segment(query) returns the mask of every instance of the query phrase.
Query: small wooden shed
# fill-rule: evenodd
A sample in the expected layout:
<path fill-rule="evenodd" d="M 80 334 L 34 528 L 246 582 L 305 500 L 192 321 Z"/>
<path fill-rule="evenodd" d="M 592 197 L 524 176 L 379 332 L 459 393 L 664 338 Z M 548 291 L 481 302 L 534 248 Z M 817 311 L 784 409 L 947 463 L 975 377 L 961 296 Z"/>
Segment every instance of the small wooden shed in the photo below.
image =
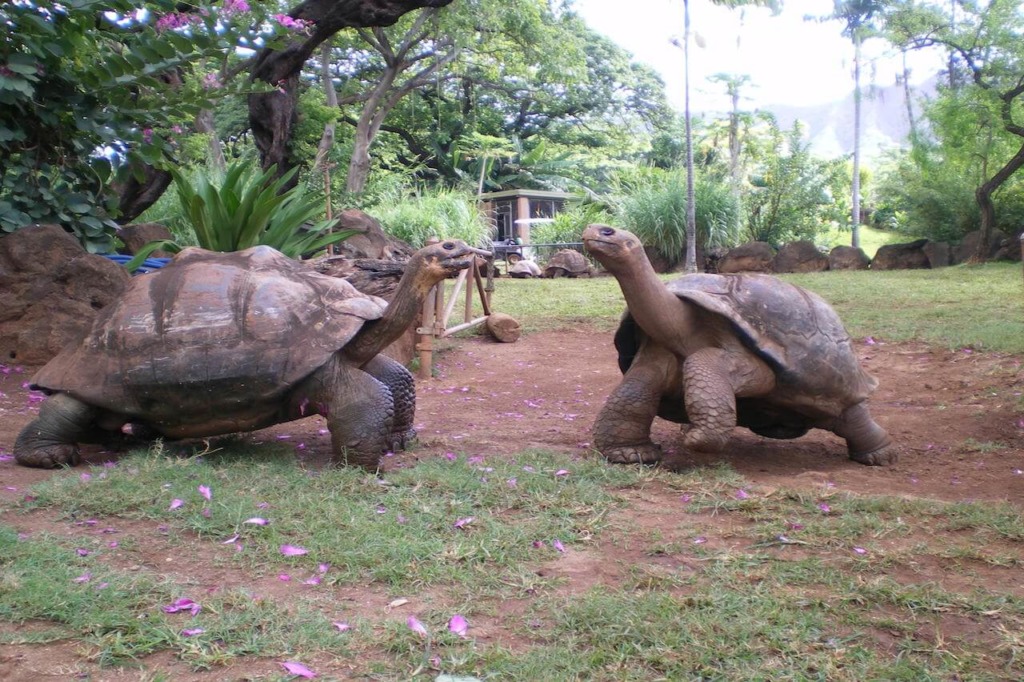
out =
<path fill-rule="evenodd" d="M 530 226 L 533 222 L 552 218 L 564 208 L 567 202 L 576 199 L 576 196 L 565 192 L 553 191 L 518 189 L 480 194 L 480 208 L 492 226 L 492 239 L 496 242 L 518 241 L 522 244 L 530 244 Z"/>

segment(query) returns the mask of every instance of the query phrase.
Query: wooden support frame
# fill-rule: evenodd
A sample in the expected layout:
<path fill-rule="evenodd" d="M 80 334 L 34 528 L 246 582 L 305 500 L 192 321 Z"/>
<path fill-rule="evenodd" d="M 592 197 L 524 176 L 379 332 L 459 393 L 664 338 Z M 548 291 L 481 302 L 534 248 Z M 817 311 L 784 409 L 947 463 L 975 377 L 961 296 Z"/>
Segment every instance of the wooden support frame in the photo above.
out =
<path fill-rule="evenodd" d="M 446 281 L 442 281 L 431 290 L 424 302 L 421 314 L 421 322 L 417 330 L 418 340 L 416 346 L 420 363 L 418 373 L 418 379 L 428 379 L 432 376 L 434 339 L 447 337 L 485 322 L 492 312 L 490 302 L 493 285 L 492 272 L 493 262 L 490 258 L 486 261 L 488 274 L 486 286 L 480 270 L 478 259 L 474 259 L 471 267 L 460 272 L 454 283 L 453 289 L 446 303 Z M 463 289 L 465 287 L 465 301 L 463 309 L 463 322 L 448 328 L 449 321 Z M 473 294 L 474 284 L 479 294 L 484 315 L 473 319 Z"/>

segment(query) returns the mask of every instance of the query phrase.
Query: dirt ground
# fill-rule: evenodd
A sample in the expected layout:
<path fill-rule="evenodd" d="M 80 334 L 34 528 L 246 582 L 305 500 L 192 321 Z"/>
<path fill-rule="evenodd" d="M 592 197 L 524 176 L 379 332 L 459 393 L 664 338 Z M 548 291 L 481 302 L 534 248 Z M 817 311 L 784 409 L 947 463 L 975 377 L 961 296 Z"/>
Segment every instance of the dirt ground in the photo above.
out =
<path fill-rule="evenodd" d="M 892 494 L 948 500 L 1000 500 L 1024 504 L 1024 373 L 1020 357 L 962 349 L 937 349 L 918 344 L 856 340 L 865 367 L 881 381 L 871 401 L 872 413 L 902 447 L 898 464 L 882 468 L 865 467 L 847 459 L 844 443 L 830 433 L 815 431 L 795 441 L 774 441 L 737 429 L 726 453 L 713 459 L 727 462 L 755 485 L 820 488 L 826 481 L 839 490 L 865 494 Z M 528 334 L 513 344 L 500 344 L 482 336 L 452 341 L 436 359 L 436 377 L 419 383 L 417 421 L 421 440 L 413 450 L 388 459 L 387 467 L 415 465 L 415 461 L 452 452 L 500 457 L 525 448 L 544 448 L 583 455 L 589 452 L 591 426 L 606 396 L 620 379 L 609 333 L 566 330 Z M 0 365 L 0 500 L 13 501 L 53 473 L 17 466 L 10 455 L 17 433 L 39 408 L 25 387 L 33 369 Z M 329 461 L 329 440 L 318 417 L 251 434 L 253 441 L 288 440 L 297 444 L 296 455 L 313 467 Z M 75 670 L 73 645 L 61 654 L 55 647 L 0 646 L 0 669 L 11 663 L 29 679 L 56 679 L 28 675 L 35 663 L 62 661 Z M 657 420 L 653 438 L 667 449 L 666 466 L 681 470 L 714 461 L 679 452 L 679 426 Z M 14 527 L 60 525 L 31 515 L 2 513 L 0 522 Z M 648 491 L 638 508 L 649 510 L 673 499 L 668 490 L 661 501 L 656 491 Z M 137 558 L 142 564 L 159 566 L 167 549 L 155 543 L 152 557 Z M 117 455 L 88 449 L 86 460 L 96 465 Z M 675 523 L 671 513 L 646 517 L 643 525 Z M 98 679 L 139 679 L 102 674 Z"/>
<path fill-rule="evenodd" d="M 726 453 L 711 459 L 678 452 L 679 426 L 656 419 L 653 439 L 667 450 L 664 465 L 677 470 L 724 460 L 754 483 L 791 486 L 805 480 L 816 486 L 823 478 L 850 492 L 869 494 L 900 494 L 948 500 L 993 499 L 1024 503 L 1024 370 L 1021 357 L 962 349 L 946 350 L 917 344 L 858 341 L 860 359 L 881 385 L 870 401 L 873 414 L 901 447 L 900 463 L 890 467 L 864 467 L 847 459 L 843 442 L 828 432 L 814 431 L 795 441 L 775 441 L 738 428 Z M 529 334 L 512 344 L 500 344 L 482 336 L 447 342 L 435 362 L 435 378 L 418 383 L 417 427 L 420 441 L 412 451 L 397 456 L 385 466 L 411 465 L 416 460 L 450 451 L 498 456 L 531 447 L 578 453 L 588 452 L 591 427 L 606 396 L 621 379 L 609 333 L 564 330 Z M 18 432 L 38 410 L 38 403 L 23 386 L 35 369 L 7 365 L 0 375 L 0 495 L 11 496 L 51 474 L 17 466 L 8 457 Z M 312 464 L 330 459 L 329 436 L 324 435 L 322 419 L 312 418 L 251 434 L 254 441 L 284 438 L 305 445 L 295 453 Z M 85 448 L 86 462 L 97 463 L 116 458 L 116 454 Z"/>

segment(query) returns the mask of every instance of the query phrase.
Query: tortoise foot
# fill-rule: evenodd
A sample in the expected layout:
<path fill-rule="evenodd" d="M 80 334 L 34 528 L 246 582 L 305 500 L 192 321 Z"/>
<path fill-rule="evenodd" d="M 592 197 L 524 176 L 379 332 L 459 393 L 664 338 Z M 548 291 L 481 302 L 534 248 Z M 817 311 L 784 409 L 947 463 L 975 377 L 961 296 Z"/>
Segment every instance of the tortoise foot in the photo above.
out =
<path fill-rule="evenodd" d="M 662 452 L 660 447 L 651 443 L 633 446 L 624 446 L 608 448 L 597 448 L 608 462 L 620 464 L 653 464 L 659 462 L 662 457 Z"/>
<path fill-rule="evenodd" d="M 57 468 L 65 466 L 76 466 L 80 461 L 80 453 L 78 447 L 73 444 L 60 444 L 23 451 L 15 450 L 15 458 L 17 463 L 23 466 L 39 468 Z"/>
<path fill-rule="evenodd" d="M 898 448 L 890 442 L 881 447 L 865 453 L 850 453 L 850 459 L 859 463 L 870 466 L 885 466 L 895 464 L 898 460 L 899 455 Z"/>
<path fill-rule="evenodd" d="M 718 453 L 725 449 L 730 437 L 730 433 L 726 431 L 708 429 L 692 426 L 685 432 L 683 439 L 683 444 L 686 449 L 699 452 L 710 453 Z"/>
<path fill-rule="evenodd" d="M 417 437 L 417 431 L 411 427 L 406 431 L 395 431 L 390 435 L 388 447 L 391 452 L 397 452 L 406 449 L 416 441 Z"/>

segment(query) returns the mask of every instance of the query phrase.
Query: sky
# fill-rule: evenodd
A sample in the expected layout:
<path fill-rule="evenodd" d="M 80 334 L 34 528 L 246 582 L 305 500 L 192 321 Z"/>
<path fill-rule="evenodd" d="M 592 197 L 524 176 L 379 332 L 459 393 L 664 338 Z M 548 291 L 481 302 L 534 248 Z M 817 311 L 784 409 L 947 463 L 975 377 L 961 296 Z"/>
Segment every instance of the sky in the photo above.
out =
<path fill-rule="evenodd" d="M 729 9 L 715 6 L 708 0 L 691 0 L 691 111 L 727 111 L 730 106 L 722 85 L 708 82 L 708 77 L 717 73 L 749 76 L 752 82 L 741 92 L 748 98 L 740 104 L 741 110 L 780 104 L 799 106 L 827 103 L 841 99 L 853 90 L 852 69 L 853 46 L 842 34 L 842 23 L 806 21 L 805 16 L 826 16 L 833 11 L 833 0 L 782 0 L 783 10 L 777 17 L 764 8 Z M 666 83 L 669 100 L 680 111 L 684 101 L 684 52 L 672 44 L 673 38 L 680 39 L 683 33 L 683 0 L 574 0 L 573 6 L 591 28 L 603 34 L 633 54 L 635 60 L 649 64 L 659 72 Z M 902 58 L 880 39 L 865 41 L 864 52 L 871 62 L 862 72 L 862 84 L 893 85 L 897 73 L 902 71 Z M 912 53 L 908 59 L 912 85 L 924 81 L 942 66 L 936 54 Z"/>

